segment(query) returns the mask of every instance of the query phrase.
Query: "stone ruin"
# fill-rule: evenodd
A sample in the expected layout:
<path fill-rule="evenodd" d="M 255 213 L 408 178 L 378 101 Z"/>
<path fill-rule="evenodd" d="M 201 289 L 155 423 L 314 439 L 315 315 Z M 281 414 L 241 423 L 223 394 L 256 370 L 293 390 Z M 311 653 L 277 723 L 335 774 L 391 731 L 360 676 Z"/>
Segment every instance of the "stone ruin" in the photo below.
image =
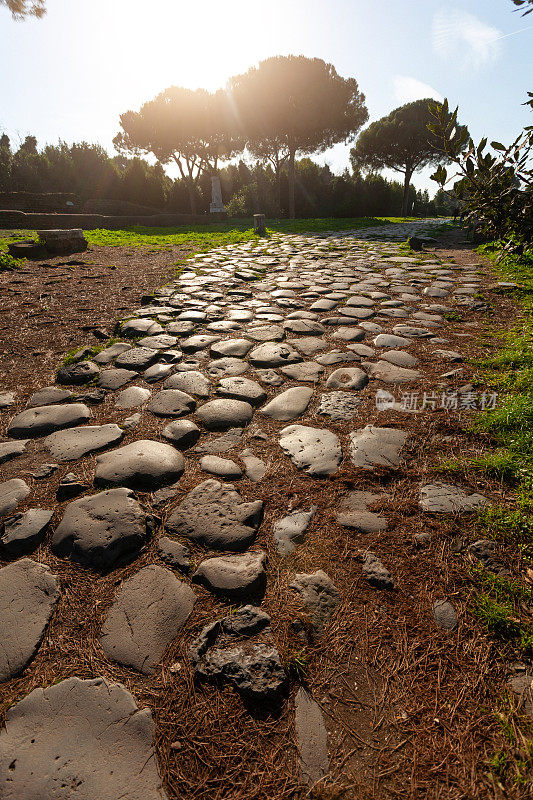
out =
<path fill-rule="evenodd" d="M 89 245 L 81 228 L 74 229 L 54 229 L 37 231 L 39 240 L 28 240 L 11 243 L 8 247 L 9 254 L 17 258 L 38 258 L 50 256 L 68 255 L 85 251 Z"/>

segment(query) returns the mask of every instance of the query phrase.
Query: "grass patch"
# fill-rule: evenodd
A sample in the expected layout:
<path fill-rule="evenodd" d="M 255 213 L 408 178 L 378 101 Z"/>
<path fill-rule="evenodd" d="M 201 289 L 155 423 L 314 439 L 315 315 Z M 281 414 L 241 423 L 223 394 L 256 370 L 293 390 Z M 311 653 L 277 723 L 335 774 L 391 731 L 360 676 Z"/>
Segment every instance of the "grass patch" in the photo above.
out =
<path fill-rule="evenodd" d="M 262 245 L 274 233 L 320 233 L 329 231 L 352 230 L 413 221 L 418 218 L 386 217 L 362 217 L 342 219 L 327 218 L 287 220 L 267 219 L 267 238 L 254 235 L 251 219 L 241 219 L 231 220 L 226 223 L 217 223 L 171 227 L 156 227 L 134 226 L 121 230 L 97 229 L 84 231 L 85 235 L 90 245 L 113 247 L 122 246 L 136 248 L 141 247 L 154 252 L 164 251 L 176 247 L 188 247 L 195 253 L 207 252 L 213 248 L 250 242 Z M 0 250 L 6 249 L 9 242 L 37 236 L 35 231 L 0 231 Z"/>
<path fill-rule="evenodd" d="M 17 259 L 13 257 L 4 249 L 0 249 L 0 271 L 11 271 L 15 270 L 21 266 L 24 260 L 25 259 Z"/>
<path fill-rule="evenodd" d="M 486 390 L 492 389 L 498 392 L 497 406 L 477 414 L 472 425 L 472 431 L 489 436 L 494 448 L 481 456 L 461 461 L 440 462 L 439 469 L 443 471 L 469 472 L 478 471 L 514 488 L 515 496 L 513 507 L 491 506 L 480 510 L 475 521 L 476 536 L 501 541 L 513 548 L 519 557 L 521 570 L 525 571 L 533 565 L 533 270 L 533 255 L 529 253 L 522 257 L 503 255 L 496 244 L 482 246 L 477 250 L 494 262 L 496 271 L 505 279 L 521 284 L 518 295 L 524 314 L 513 327 L 497 334 L 501 345 L 492 355 L 476 362 L 479 371 L 476 379 L 484 385 Z M 482 568 L 474 568 L 471 573 L 477 590 L 471 610 L 492 634 L 516 650 L 519 657 L 533 654 L 533 626 L 530 613 L 533 608 L 533 592 L 526 580 L 497 576 Z"/>

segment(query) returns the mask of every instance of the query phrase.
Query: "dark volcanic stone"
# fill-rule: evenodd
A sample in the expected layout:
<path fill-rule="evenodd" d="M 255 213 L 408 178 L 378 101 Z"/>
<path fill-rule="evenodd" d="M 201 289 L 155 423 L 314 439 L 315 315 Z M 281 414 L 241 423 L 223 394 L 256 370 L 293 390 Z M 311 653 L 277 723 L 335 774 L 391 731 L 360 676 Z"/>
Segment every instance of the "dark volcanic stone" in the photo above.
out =
<path fill-rule="evenodd" d="M 131 491 L 125 488 L 118 488 L 81 498 L 70 503 L 66 508 L 61 522 L 56 529 L 51 544 L 53 552 L 60 556 L 69 556 L 75 560 L 97 569 L 111 569 L 120 561 L 140 551 L 148 536 L 146 517 Z"/>
<path fill-rule="evenodd" d="M 259 500 L 249 503 L 243 502 L 240 496 L 231 485 L 221 483 L 213 479 L 209 479 L 196 486 L 174 510 L 166 521 L 165 528 L 173 534 L 183 536 L 213 548 L 238 551 L 246 548 L 254 539 L 262 519 L 263 511 L 263 503 Z"/>
<path fill-rule="evenodd" d="M 254 700 L 271 700 L 276 698 L 285 687 L 287 678 L 281 663 L 278 651 L 271 643 L 253 643 L 248 640 L 250 636 L 261 633 L 268 634 L 269 630 L 270 617 L 258 609 L 251 606 L 245 606 L 226 618 L 214 622 L 206 626 L 192 644 L 188 654 L 198 676 L 225 681 L 233 685 L 244 697 Z M 228 637 L 235 640 L 235 646 L 228 646 Z"/>
<path fill-rule="evenodd" d="M 90 417 L 91 413 L 88 407 L 82 403 L 36 407 L 24 411 L 16 415 L 11 421 L 7 431 L 8 435 L 14 438 L 36 437 L 49 434 L 55 431 L 75 426 L 87 421 Z"/>
<path fill-rule="evenodd" d="M 53 511 L 36 508 L 23 513 L 17 514 L 5 520 L 2 534 L 0 538 L 0 551 L 7 556 L 12 557 L 23 555 L 35 549 L 43 539 L 50 521 L 53 515 Z"/>
<path fill-rule="evenodd" d="M 97 456 L 95 474 L 95 484 L 99 486 L 111 485 L 126 486 L 146 491 L 150 491 L 177 481 L 181 476 L 184 470 L 185 464 L 183 457 L 175 448 L 168 444 L 149 440 L 138 440 L 121 448 Z"/>
<path fill-rule="evenodd" d="M 131 694 L 120 684 L 113 684 L 102 678 L 87 680 L 72 677 L 44 689 L 38 688 L 8 710 L 5 728 L 0 733 L 0 784 L 2 788 L 2 800 L 75 800 L 150 800 L 166 800 L 167 795 L 162 788 L 152 745 L 154 728 L 150 709 L 139 711 Z"/>
<path fill-rule="evenodd" d="M 54 457 L 61 461 L 71 461 L 81 458 L 89 453 L 101 450 L 111 445 L 120 442 L 124 435 L 123 430 L 113 423 L 99 426 L 88 426 L 55 432 L 46 438 L 44 443 Z"/>
<path fill-rule="evenodd" d="M 191 588 L 177 578 L 169 569 L 156 565 L 151 565 L 144 568 L 123 583 L 104 623 L 100 639 L 105 653 L 111 659 L 149 675 L 154 673 L 168 644 L 174 639 L 192 611 L 196 598 Z"/>
<path fill-rule="evenodd" d="M 59 597 L 59 588 L 57 580 L 45 565 L 39 564 L 30 559 L 25 558 L 0 569 L 0 596 L 2 600 L 0 607 L 0 681 L 8 680 L 21 672 L 33 658 L 38 648 L 55 605 Z M 0 785 L 5 789 L 7 784 L 1 780 Z"/>
<path fill-rule="evenodd" d="M 97 377 L 100 371 L 97 365 L 91 361 L 82 361 L 77 363 L 71 364 L 63 367 L 58 370 L 56 378 L 58 383 L 62 384 L 79 385 L 85 384 Z"/>
<path fill-rule="evenodd" d="M 161 559 L 171 566 L 186 572 L 190 569 L 190 551 L 182 544 L 168 537 L 164 536 L 158 540 L 157 547 L 158 554 Z"/>

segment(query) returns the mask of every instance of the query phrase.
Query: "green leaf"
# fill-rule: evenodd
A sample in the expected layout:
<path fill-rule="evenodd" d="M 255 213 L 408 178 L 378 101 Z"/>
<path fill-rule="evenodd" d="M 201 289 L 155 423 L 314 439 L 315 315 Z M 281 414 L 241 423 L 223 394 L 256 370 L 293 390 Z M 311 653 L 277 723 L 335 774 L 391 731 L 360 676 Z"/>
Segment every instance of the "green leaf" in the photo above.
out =
<path fill-rule="evenodd" d="M 501 151 L 505 151 L 506 147 L 501 143 L 496 141 L 492 141 L 491 143 L 491 147 L 496 150 Z"/>

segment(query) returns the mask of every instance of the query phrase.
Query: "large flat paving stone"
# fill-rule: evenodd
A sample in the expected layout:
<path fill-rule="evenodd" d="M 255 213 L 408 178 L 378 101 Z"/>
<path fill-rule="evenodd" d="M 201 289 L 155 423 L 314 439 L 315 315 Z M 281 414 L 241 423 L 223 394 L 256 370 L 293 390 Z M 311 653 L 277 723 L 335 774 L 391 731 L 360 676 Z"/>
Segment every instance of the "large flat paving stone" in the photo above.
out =
<path fill-rule="evenodd" d="M 281 448 L 291 459 L 297 468 L 302 469 L 313 477 L 323 477 L 333 474 L 337 470 L 342 458 L 342 451 L 339 439 L 334 433 L 326 429 L 320 429 L 299 425 L 291 425 L 281 430 L 279 443 Z"/>
<path fill-rule="evenodd" d="M 56 432 L 48 436 L 44 441 L 45 446 L 49 449 L 53 457 L 60 461 L 71 461 L 81 458 L 90 453 L 101 450 L 121 441 L 125 432 L 115 424 L 111 423 L 106 425 L 74 428 Z"/>
<path fill-rule="evenodd" d="M 109 368 L 102 371 L 99 376 L 97 383 L 97 387 L 112 391 L 120 389 L 127 384 L 138 377 L 137 372 L 133 370 L 120 368 Z"/>
<path fill-rule="evenodd" d="M 255 347 L 249 354 L 250 361 L 255 367 L 273 368 L 303 361 L 302 357 L 294 348 L 287 344 L 281 344 L 268 342 Z"/>
<path fill-rule="evenodd" d="M 196 401 L 189 394 L 177 389 L 163 389 L 153 396 L 147 406 L 147 410 L 157 416 L 168 417 L 181 417 L 193 412 L 196 407 Z"/>
<path fill-rule="evenodd" d="M 369 511 L 368 506 L 379 501 L 390 499 L 388 495 L 384 494 L 376 494 L 364 491 L 354 490 L 341 500 L 338 508 L 337 521 L 342 526 L 355 529 L 365 533 L 374 533 L 387 529 L 387 520 L 378 513 Z"/>
<path fill-rule="evenodd" d="M 365 469 L 371 469 L 377 466 L 396 468 L 401 464 L 400 451 L 409 436 L 407 432 L 392 428 L 383 428 L 369 425 L 362 429 L 350 433 L 350 451 L 353 464 L 357 467 Z"/>
<path fill-rule="evenodd" d="M 54 386 L 47 386 L 49 387 L 44 387 L 33 394 L 29 399 L 27 405 L 29 407 L 50 405 L 58 403 L 63 403 L 73 396 L 73 393 L 69 390 Z"/>
<path fill-rule="evenodd" d="M 372 379 L 391 384 L 402 384 L 416 381 L 421 377 L 421 373 L 417 370 L 410 369 L 399 366 L 380 359 L 377 363 L 363 362 L 363 365 Z"/>
<path fill-rule="evenodd" d="M 100 639 L 105 653 L 110 659 L 150 676 L 156 671 L 166 647 L 176 637 L 191 613 L 195 602 L 195 594 L 189 586 L 178 579 L 169 569 L 156 565 L 150 565 L 142 569 L 122 584 L 102 628 Z"/>
<path fill-rule="evenodd" d="M 53 511 L 39 508 L 33 508 L 24 513 L 20 513 L 8 518 L 4 521 L 3 528 L 0 538 L 0 552 L 3 556 L 14 557 L 28 553 L 35 549 L 43 539 L 49 524 L 53 515 Z"/>
<path fill-rule="evenodd" d="M 329 577 L 324 571 L 319 570 L 314 573 L 308 574 L 302 573 L 296 574 L 290 585 L 297 593 L 302 603 L 308 610 L 313 628 L 317 635 L 321 635 L 331 619 L 340 602 L 340 594 Z"/>
<path fill-rule="evenodd" d="M 114 567 L 117 563 L 138 553 L 147 540 L 148 534 L 146 516 L 130 490 L 125 488 L 116 488 L 81 498 L 70 503 L 66 508 L 61 522 L 55 530 L 51 545 L 53 552 L 59 556 L 69 556 L 75 560 L 99 570 L 106 570 Z"/>
<path fill-rule="evenodd" d="M 73 403 L 48 406 L 41 406 L 28 409 L 16 415 L 10 422 L 7 433 L 12 438 L 31 438 L 49 434 L 55 431 L 80 425 L 88 420 L 92 414 L 89 409 L 84 403 Z"/>
<path fill-rule="evenodd" d="M 266 416 L 279 421 L 288 421 L 296 418 L 302 415 L 307 408 L 313 394 L 313 389 L 308 387 L 293 387 L 283 392 L 275 397 L 266 405 L 261 409 L 261 413 Z"/>
<path fill-rule="evenodd" d="M 419 504 L 422 510 L 433 513 L 451 513 L 468 512 L 476 510 L 490 503 L 483 495 L 475 493 L 469 494 L 459 487 L 444 483 L 436 483 L 434 484 L 428 484 L 420 488 L 420 497 Z"/>
<path fill-rule="evenodd" d="M 304 782 L 311 786 L 323 778 L 329 770 L 329 756 L 327 742 L 327 733 L 322 713 L 319 706 L 302 686 L 298 691 L 295 700 L 295 725 L 299 756 L 299 768 L 301 777 Z"/>
<path fill-rule="evenodd" d="M 121 448 L 102 454 L 96 458 L 95 484 L 99 486 L 124 486 L 145 491 L 150 491 L 177 481 L 181 476 L 185 467 L 183 456 L 171 445 L 150 440 L 138 440 Z"/>
<path fill-rule="evenodd" d="M 251 421 L 253 414 L 252 406 L 248 403 L 243 401 L 231 399 L 216 399 L 208 402 L 198 408 L 196 414 L 202 424 L 207 430 L 214 431 L 225 431 L 231 428 L 238 427 L 245 427 Z"/>
<path fill-rule="evenodd" d="M 242 554 L 209 558 L 203 561 L 192 577 L 192 581 L 203 585 L 215 594 L 224 596 L 230 599 L 240 599 L 248 597 L 256 597 L 264 593 L 266 586 L 266 578 L 265 565 L 267 557 L 264 551 L 256 551 Z"/>
<path fill-rule="evenodd" d="M 14 478 L 0 484 L 0 517 L 5 516 L 15 510 L 18 505 L 29 495 L 30 489 L 23 479 Z"/>
<path fill-rule="evenodd" d="M 165 523 L 165 531 L 182 536 L 212 548 L 235 551 L 243 550 L 254 540 L 263 516 L 263 501 L 244 502 L 233 486 L 221 483 L 213 479 L 209 479 L 196 486 L 172 512 Z"/>
<path fill-rule="evenodd" d="M 0 465 L 23 454 L 29 441 L 30 440 L 21 440 L 14 442 L 0 442 Z"/>
<path fill-rule="evenodd" d="M 0 597 L 2 598 L 0 606 L 0 681 L 5 681 L 19 674 L 29 663 L 37 651 L 54 608 L 59 598 L 59 582 L 46 566 L 27 558 L 18 561 L 0 569 Z M 6 789 L 6 783 L 0 779 L 0 792 Z M 2 771 L 0 754 L 0 775 Z"/>
<path fill-rule="evenodd" d="M 133 697 L 122 684 L 112 683 L 103 678 L 88 680 L 72 677 L 51 686 L 36 689 L 9 709 L 6 716 L 6 726 L 0 733 L 0 782 L 3 800 L 113 800 L 166 800 L 167 796 L 162 787 L 152 746 L 154 726 L 149 708 L 139 710 Z"/>

